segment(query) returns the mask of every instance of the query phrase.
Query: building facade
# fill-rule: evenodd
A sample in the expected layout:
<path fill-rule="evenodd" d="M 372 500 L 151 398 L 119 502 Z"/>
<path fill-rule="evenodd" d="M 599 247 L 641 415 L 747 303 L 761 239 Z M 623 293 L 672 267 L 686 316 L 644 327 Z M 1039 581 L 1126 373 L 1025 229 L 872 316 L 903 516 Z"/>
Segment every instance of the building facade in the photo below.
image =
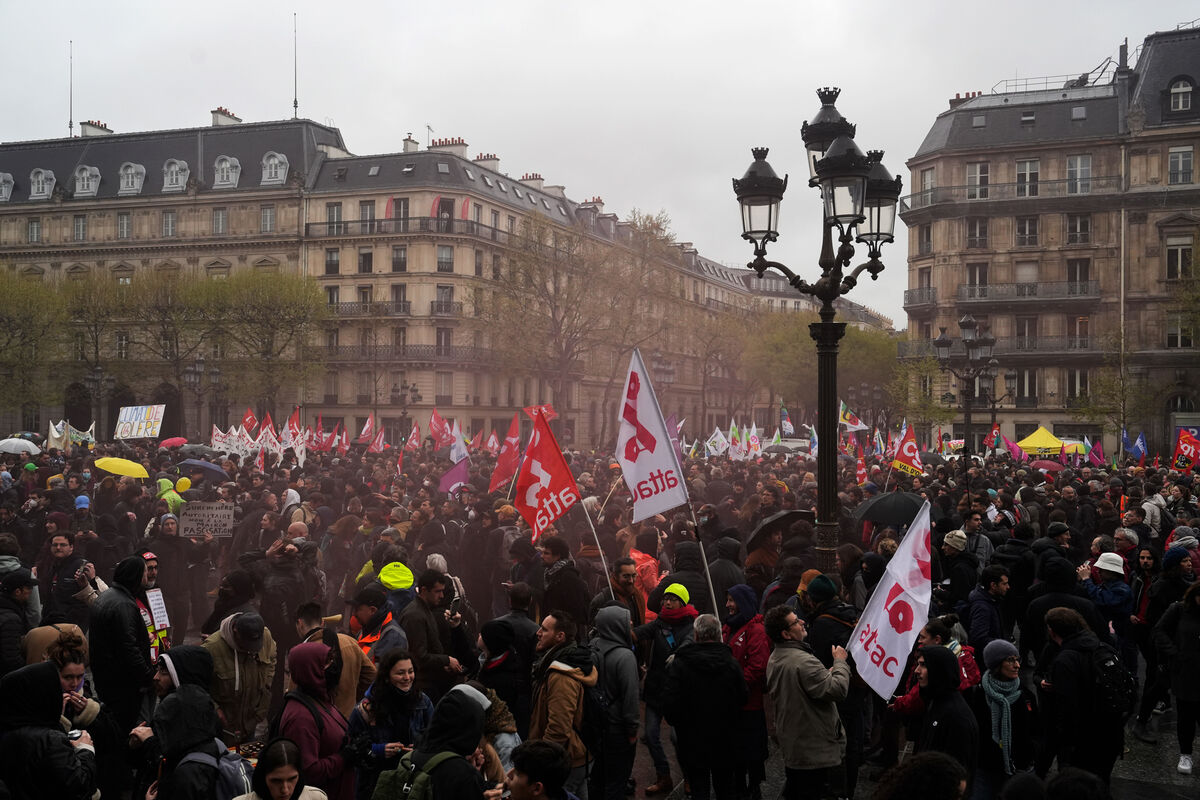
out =
<path fill-rule="evenodd" d="M 916 154 L 908 161 L 914 193 L 902 201 L 901 216 L 909 229 L 909 287 L 904 298 L 910 333 L 900 350 L 901 358 L 933 356 L 932 342 L 943 330 L 957 343 L 951 356 L 963 354 L 957 322 L 968 313 L 994 336 L 998 376 L 964 387 L 947 374 L 925 388 L 959 407 L 965 392 L 974 397 L 973 449 L 978 452 L 994 418 L 1006 436 L 1018 441 L 1042 424 L 1060 437 L 1103 439 L 1108 454 L 1119 445 L 1113 426 L 1080 419 L 1079 406 L 1094 401 L 1097 390 L 1112 394 L 1113 375 L 1123 376 L 1130 436 L 1144 429 L 1153 451 L 1169 452 L 1177 426 L 1198 423 L 1195 336 L 1176 300 L 1181 283 L 1193 278 L 1193 253 L 1200 226 L 1200 194 L 1192 159 L 1200 140 L 1200 97 L 1194 93 L 1200 70 L 1200 30 L 1189 28 L 1147 36 L 1132 67 L 1123 45 L 1119 62 L 1076 78 L 1007 82 L 992 92 L 957 96 L 936 120 Z M 953 436 L 964 436 L 961 413 Z"/>

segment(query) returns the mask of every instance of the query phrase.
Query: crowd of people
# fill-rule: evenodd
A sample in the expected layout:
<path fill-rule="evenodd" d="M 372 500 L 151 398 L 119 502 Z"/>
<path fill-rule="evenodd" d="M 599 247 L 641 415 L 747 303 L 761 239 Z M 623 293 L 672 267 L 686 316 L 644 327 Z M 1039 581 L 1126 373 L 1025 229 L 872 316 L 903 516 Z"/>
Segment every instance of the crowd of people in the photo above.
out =
<path fill-rule="evenodd" d="M 4 457 L 0 483 L 0 797 L 196 799 L 590 798 L 665 797 L 681 783 L 689 799 L 757 800 L 774 780 L 785 798 L 1027 798 L 1106 797 L 1114 764 L 1126 750 L 1126 735 L 1157 745 L 1163 713 L 1174 714 L 1179 773 L 1190 774 L 1200 699 L 1200 552 L 1192 475 L 1145 468 L 1033 470 L 1004 458 L 899 479 L 877 464 L 861 485 L 850 468 L 841 473 L 839 540 L 832 565 L 811 521 L 817 491 L 812 460 L 800 456 L 686 461 L 692 506 L 636 522 L 617 464 L 596 454 L 566 453 L 583 499 L 535 541 L 504 489 L 488 493 L 493 458 L 473 453 L 467 483 L 449 497 L 436 488 L 451 462 L 428 448 L 408 454 L 403 475 L 389 455 L 316 453 L 260 468 L 218 455 L 203 467 L 181 467 L 174 450 L 101 443 L 93 449 Z M 884 489 L 915 492 L 931 502 L 934 604 L 893 697 L 880 699 L 859 677 L 847 651 L 851 634 L 911 521 L 866 513 Z M 194 501 L 230 504 L 235 524 L 219 531 L 182 525 Z M 105 454 L 140 461 L 151 480 L 112 476 L 94 465 Z M 634 758 L 643 746 L 653 771 L 638 775 Z"/>

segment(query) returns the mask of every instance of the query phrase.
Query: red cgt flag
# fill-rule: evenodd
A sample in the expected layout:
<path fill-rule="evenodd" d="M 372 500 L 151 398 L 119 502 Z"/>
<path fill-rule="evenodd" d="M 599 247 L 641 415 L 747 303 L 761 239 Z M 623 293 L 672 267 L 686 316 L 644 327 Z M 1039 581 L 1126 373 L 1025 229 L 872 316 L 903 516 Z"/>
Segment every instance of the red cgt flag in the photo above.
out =
<path fill-rule="evenodd" d="M 575 481 L 544 416 L 538 415 L 534 421 L 533 433 L 517 481 L 514 499 L 514 507 L 533 528 L 533 541 L 537 541 L 540 535 L 580 499 Z"/>
<path fill-rule="evenodd" d="M 248 407 L 242 419 L 241 426 L 249 433 L 258 425 L 258 421 L 252 409 Z"/>
<path fill-rule="evenodd" d="M 549 403 L 548 404 L 534 405 L 524 408 L 523 411 L 534 421 L 538 416 L 542 416 L 548 421 L 555 419 L 558 415 Z"/>
<path fill-rule="evenodd" d="M 514 413 L 508 433 L 499 452 L 495 469 L 493 470 L 489 486 L 489 493 L 494 492 L 516 474 L 519 466 L 520 452 L 519 415 Z"/>
<path fill-rule="evenodd" d="M 916 441 L 913 428 L 909 427 L 905 432 L 897 448 L 892 467 L 912 475 L 921 475 L 924 471 Z"/>
<path fill-rule="evenodd" d="M 430 434 L 434 441 L 436 448 L 447 447 L 454 443 L 455 438 L 450 426 L 446 422 L 434 408 L 431 415 L 430 422 Z"/>
<path fill-rule="evenodd" d="M 985 438 L 983 442 L 984 446 L 988 448 L 994 448 L 1000 434 L 1000 427 L 999 423 L 994 423 L 990 432 Z"/>
<path fill-rule="evenodd" d="M 416 451 L 420 449 L 421 445 L 421 441 L 419 429 L 417 422 L 414 420 L 412 429 L 408 438 L 404 446 L 404 449 Z"/>
<path fill-rule="evenodd" d="M 385 436 L 385 430 L 383 427 L 379 427 L 371 441 L 367 449 L 367 452 L 372 453 L 383 453 L 386 447 L 384 440 Z"/>
<path fill-rule="evenodd" d="M 490 454 L 495 455 L 500 451 L 501 445 L 495 430 L 496 429 L 492 429 L 486 443 L 485 448 Z"/>
<path fill-rule="evenodd" d="M 1171 469 L 1188 472 L 1192 471 L 1200 454 L 1200 441 L 1187 430 L 1181 427 L 1172 458 Z"/>

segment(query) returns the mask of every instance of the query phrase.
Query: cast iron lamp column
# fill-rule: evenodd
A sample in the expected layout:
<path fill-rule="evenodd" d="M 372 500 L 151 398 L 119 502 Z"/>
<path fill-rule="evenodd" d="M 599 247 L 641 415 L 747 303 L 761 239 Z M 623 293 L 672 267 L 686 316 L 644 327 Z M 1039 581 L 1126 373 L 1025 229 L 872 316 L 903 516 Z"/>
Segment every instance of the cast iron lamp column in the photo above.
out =
<path fill-rule="evenodd" d="M 782 273 L 797 291 L 820 299 L 819 322 L 810 324 L 810 335 L 816 344 L 818 381 L 817 425 L 818 449 L 817 551 L 822 571 L 835 569 L 835 552 L 839 542 L 837 486 L 837 442 L 838 406 L 836 378 L 839 343 L 845 332 L 845 323 L 835 321 L 834 301 L 854 288 L 864 269 L 874 281 L 885 267 L 879 259 L 881 245 L 893 241 L 896 210 L 902 181 L 881 165 L 882 151 L 871 151 L 865 156 L 853 140 L 855 128 L 834 108 L 840 89 L 823 87 L 817 93 L 823 105 L 811 122 L 803 125 L 801 135 L 807 151 L 811 187 L 819 188 L 824 205 L 822 250 L 818 262 L 822 276 L 811 284 L 782 264 L 765 259 L 767 244 L 778 240 L 778 210 L 787 185 L 787 175 L 781 180 L 766 160 L 768 148 L 752 148 L 754 160 L 743 177 L 732 181 L 741 208 L 744 238 L 754 243 L 754 260 L 747 265 L 761 277 L 770 268 Z M 854 241 L 868 245 L 868 260 L 844 275 L 854 256 Z M 837 229 L 838 247 L 834 249 L 833 232 Z"/>
<path fill-rule="evenodd" d="M 946 328 L 940 328 L 940 335 L 933 343 L 940 370 L 954 375 L 964 386 L 962 397 L 964 420 L 964 443 L 961 453 L 964 489 L 969 490 L 968 480 L 972 450 L 972 410 L 975 393 L 975 382 L 980 376 L 994 379 L 998 371 L 998 362 L 992 357 L 995 340 L 985 329 L 979 336 L 978 323 L 969 313 L 959 320 L 960 335 L 965 348 L 965 364 L 954 366 L 950 352 L 953 342 L 946 334 Z"/>

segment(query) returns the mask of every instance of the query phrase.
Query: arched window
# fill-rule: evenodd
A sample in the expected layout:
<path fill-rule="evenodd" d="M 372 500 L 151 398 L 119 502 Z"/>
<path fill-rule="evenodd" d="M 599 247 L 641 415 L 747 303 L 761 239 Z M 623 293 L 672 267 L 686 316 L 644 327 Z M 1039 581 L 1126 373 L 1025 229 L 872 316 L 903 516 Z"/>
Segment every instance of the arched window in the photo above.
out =
<path fill-rule="evenodd" d="M 1172 83 L 1170 87 L 1170 105 L 1171 111 L 1186 111 L 1191 109 L 1192 105 L 1192 85 L 1187 79 L 1181 79 Z"/>
<path fill-rule="evenodd" d="M 214 164 L 214 188 L 237 188 L 240 177 L 240 161 L 236 158 L 222 155 L 217 158 Z"/>
<path fill-rule="evenodd" d="M 284 184 L 288 176 L 289 164 L 287 156 L 273 151 L 269 151 L 264 155 L 261 163 L 262 173 L 260 185 L 265 186 L 280 186 Z"/>
<path fill-rule="evenodd" d="M 164 179 L 163 192 L 181 192 L 185 189 L 190 174 L 190 170 L 186 162 L 176 159 L 170 159 L 164 164 L 163 171 Z"/>
<path fill-rule="evenodd" d="M 31 172 L 30 179 L 30 200 L 44 199 L 48 199 L 53 191 L 56 180 L 53 171 L 42 169 L 36 169 Z"/>
<path fill-rule="evenodd" d="M 75 195 L 78 197 L 94 197 L 98 188 L 99 178 L 99 171 L 96 167 L 81 166 L 75 170 Z"/>

